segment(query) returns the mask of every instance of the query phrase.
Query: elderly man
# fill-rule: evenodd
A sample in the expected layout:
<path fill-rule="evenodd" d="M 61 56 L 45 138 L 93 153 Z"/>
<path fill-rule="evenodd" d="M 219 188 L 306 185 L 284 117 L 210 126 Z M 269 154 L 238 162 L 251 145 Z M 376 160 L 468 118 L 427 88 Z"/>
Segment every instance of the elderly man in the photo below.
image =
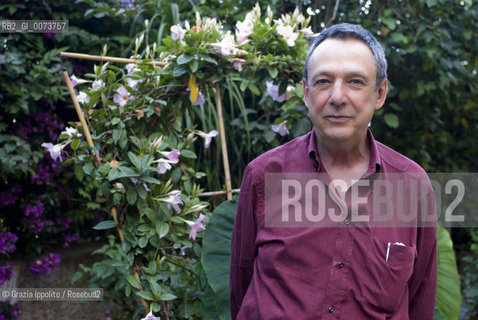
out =
<path fill-rule="evenodd" d="M 376 141 L 368 127 L 374 112 L 383 106 L 387 95 L 387 64 L 383 49 L 371 33 L 357 25 L 339 24 L 326 29 L 314 40 L 307 57 L 303 79 L 304 100 L 313 124 L 312 132 L 267 152 L 251 162 L 244 173 L 232 238 L 230 286 L 231 290 L 231 314 L 233 319 L 261 320 L 278 319 L 433 319 L 435 303 L 437 269 L 436 238 L 436 221 L 424 225 L 419 223 L 421 213 L 434 218 L 435 211 L 433 191 L 423 169 L 411 160 Z M 282 173 L 303 176 L 319 174 L 323 183 L 313 179 L 316 189 L 305 189 L 307 194 L 328 184 L 327 190 L 315 198 L 306 194 L 305 199 L 316 199 L 313 205 L 324 208 L 318 215 L 322 224 L 293 226 L 285 210 L 284 193 L 272 192 L 282 185 L 269 175 Z M 401 181 L 403 177 L 425 181 L 425 187 L 417 191 L 408 184 L 404 187 L 415 191 L 381 203 L 377 207 L 374 197 L 381 194 L 380 189 L 372 189 L 380 182 L 378 177 Z M 413 220 L 408 219 L 406 225 L 397 226 L 395 216 L 380 225 L 363 216 L 376 214 L 384 206 L 395 213 L 404 207 L 406 212 L 418 212 Z M 285 218 L 286 224 L 273 225 L 277 216 Z M 344 215 L 323 217 L 336 209 Z M 354 193 L 354 187 L 360 184 L 360 193 Z M 415 194 L 421 194 L 420 200 L 414 202 Z M 306 207 L 295 203 L 291 209 Z M 360 216 L 355 210 L 360 207 Z"/>

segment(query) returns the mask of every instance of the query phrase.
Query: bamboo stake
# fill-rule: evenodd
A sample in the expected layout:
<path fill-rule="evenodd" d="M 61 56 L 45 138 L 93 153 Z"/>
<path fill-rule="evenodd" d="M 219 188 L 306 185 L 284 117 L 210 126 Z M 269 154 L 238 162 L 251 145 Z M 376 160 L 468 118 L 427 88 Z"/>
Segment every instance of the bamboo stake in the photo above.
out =
<path fill-rule="evenodd" d="M 78 102 L 69 77 L 67 72 L 64 70 L 63 74 L 72 100 L 74 105 L 82 127 L 88 144 L 90 148 L 92 155 L 95 156 L 96 154 L 95 149 L 86 121 L 84 117 L 83 112 Z M 125 242 L 124 241 L 124 235 L 122 231 L 119 226 L 117 216 L 117 212 L 115 207 L 113 207 L 111 213 L 115 222 L 117 223 L 117 230 L 121 243 Z M 149 311 L 149 305 L 141 296 L 140 298 L 141 302 L 147 314 Z M 134 270 L 133 274 L 136 279 L 140 285 L 140 291 L 144 287 L 142 287 L 138 273 Z M 95 158 L 97 167 L 99 167 L 99 160 Z"/>
<path fill-rule="evenodd" d="M 225 194 L 229 191 L 225 191 L 224 190 L 220 191 L 213 191 L 200 193 L 198 196 L 201 197 L 206 197 L 220 195 Z M 232 188 L 231 193 L 239 193 L 240 191 L 240 189 L 233 189 Z"/>
<path fill-rule="evenodd" d="M 68 74 L 66 71 L 63 71 L 64 78 L 74 105 L 79 119 L 85 135 L 88 144 L 90 148 L 91 153 L 94 157 L 96 155 L 95 151 L 95 147 L 92 140 L 83 112 L 79 104 Z"/>
<path fill-rule="evenodd" d="M 160 61 L 156 61 L 142 62 L 141 60 L 122 58 L 106 56 L 91 55 L 85 54 L 66 52 L 62 52 L 61 51 L 60 56 L 72 58 L 91 60 L 105 62 L 103 61 L 110 62 L 124 63 L 129 64 L 129 63 L 140 64 L 148 64 L 164 66 L 166 63 Z"/>
<path fill-rule="evenodd" d="M 219 84 L 216 82 L 216 103 L 219 125 L 220 138 L 221 140 L 222 154 L 226 186 L 227 200 L 232 200 L 232 192 L 230 172 L 228 156 L 226 138 L 223 118 L 222 111 L 222 104 L 221 100 Z"/>

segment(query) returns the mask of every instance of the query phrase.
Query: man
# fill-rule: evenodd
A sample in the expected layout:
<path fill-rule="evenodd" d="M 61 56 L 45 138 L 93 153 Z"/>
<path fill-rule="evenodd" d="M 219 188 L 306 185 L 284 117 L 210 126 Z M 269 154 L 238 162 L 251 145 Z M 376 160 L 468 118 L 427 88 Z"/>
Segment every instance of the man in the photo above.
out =
<path fill-rule="evenodd" d="M 387 64 L 383 49 L 371 33 L 357 25 L 339 24 L 326 29 L 314 41 L 307 56 L 303 80 L 304 101 L 313 125 L 313 131 L 265 153 L 250 163 L 244 173 L 232 238 L 230 285 L 232 319 L 262 320 L 279 319 L 432 319 L 435 305 L 437 266 L 436 220 L 424 226 L 419 223 L 421 218 L 416 216 L 405 225 L 395 226 L 396 216 L 379 225 L 368 219 L 355 219 L 364 222 L 361 226 L 352 219 L 380 212 L 374 197 L 381 194 L 380 189 L 373 189 L 383 176 L 390 180 L 397 173 L 397 180 L 425 180 L 425 189 L 412 188 L 410 181 L 406 182 L 405 198 L 392 198 L 379 204 L 396 213 L 399 208 L 435 217 L 434 196 L 425 172 L 413 161 L 374 140 L 368 127 L 374 112 L 383 106 L 387 93 Z M 275 192 L 292 180 L 278 181 L 274 174 L 296 175 L 298 180 L 320 174 L 320 180 L 309 179 L 317 189 L 311 189 L 322 197 L 311 206 L 325 205 L 318 220 L 323 224 L 294 226 L 287 214 L 289 209 L 306 208 L 306 216 L 312 219 L 310 207 L 297 202 L 287 206 L 288 194 Z M 419 194 L 424 203 L 413 201 L 415 194 Z M 326 193 L 317 192 L 324 185 L 328 186 Z M 359 183 L 361 187 L 357 194 L 353 190 Z M 281 216 L 283 224 L 273 225 Z M 316 199 L 305 192 L 305 199 Z M 327 212 L 341 214 L 324 217 Z M 295 219 L 303 223 L 300 213 Z M 300 182 L 288 186 L 300 187 Z M 362 215 L 357 216 L 357 207 Z"/>

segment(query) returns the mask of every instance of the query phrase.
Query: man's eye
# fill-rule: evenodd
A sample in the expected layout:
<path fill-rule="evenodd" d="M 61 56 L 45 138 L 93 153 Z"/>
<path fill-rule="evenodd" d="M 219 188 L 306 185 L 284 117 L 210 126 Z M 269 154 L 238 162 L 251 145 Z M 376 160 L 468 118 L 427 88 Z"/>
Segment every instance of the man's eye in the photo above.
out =
<path fill-rule="evenodd" d="M 327 84 L 330 82 L 326 79 L 318 79 L 316 82 L 316 84 L 320 85 Z"/>
<path fill-rule="evenodd" d="M 363 81 L 358 79 L 354 79 L 350 81 L 351 84 L 356 85 L 362 85 L 363 83 Z"/>

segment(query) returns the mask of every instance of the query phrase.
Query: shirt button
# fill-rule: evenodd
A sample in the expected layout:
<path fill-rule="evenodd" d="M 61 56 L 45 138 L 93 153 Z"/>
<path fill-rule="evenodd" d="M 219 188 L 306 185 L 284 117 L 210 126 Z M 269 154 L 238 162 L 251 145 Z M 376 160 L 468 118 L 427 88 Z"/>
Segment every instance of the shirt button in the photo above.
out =
<path fill-rule="evenodd" d="M 340 269 L 344 267 L 344 263 L 343 262 L 339 262 L 337 265 L 338 268 Z"/>
<path fill-rule="evenodd" d="M 334 307 L 333 306 L 329 306 L 328 309 L 329 313 L 333 313 L 334 311 Z"/>
<path fill-rule="evenodd" d="M 345 219 L 344 221 L 345 225 L 349 226 L 351 222 L 350 221 L 349 219 Z"/>

